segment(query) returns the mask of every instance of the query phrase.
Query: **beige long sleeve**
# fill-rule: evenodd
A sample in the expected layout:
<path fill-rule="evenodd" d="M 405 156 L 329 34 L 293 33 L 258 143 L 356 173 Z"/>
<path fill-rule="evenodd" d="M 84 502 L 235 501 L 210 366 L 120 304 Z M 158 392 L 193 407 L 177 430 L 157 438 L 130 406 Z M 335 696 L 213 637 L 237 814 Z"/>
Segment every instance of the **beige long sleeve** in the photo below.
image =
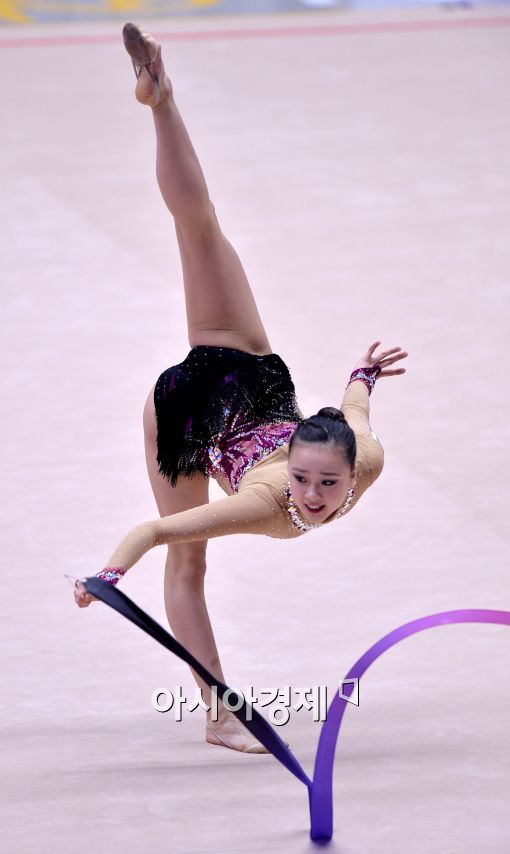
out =
<path fill-rule="evenodd" d="M 361 381 L 356 379 L 348 385 L 343 397 L 341 408 L 349 425 L 355 433 L 357 449 L 356 457 L 357 483 L 355 498 L 352 507 L 365 491 L 381 474 L 384 464 L 384 452 L 381 444 L 370 425 L 370 408 L 368 387 Z"/>
<path fill-rule="evenodd" d="M 251 483 L 237 494 L 203 505 L 168 516 L 139 524 L 128 533 L 117 547 L 106 565 L 110 567 L 121 567 L 126 570 L 132 567 L 149 550 L 159 545 L 197 541 L 233 534 L 249 533 L 281 538 L 289 538 L 297 536 L 290 523 L 288 516 L 264 484 L 255 484 Z"/>

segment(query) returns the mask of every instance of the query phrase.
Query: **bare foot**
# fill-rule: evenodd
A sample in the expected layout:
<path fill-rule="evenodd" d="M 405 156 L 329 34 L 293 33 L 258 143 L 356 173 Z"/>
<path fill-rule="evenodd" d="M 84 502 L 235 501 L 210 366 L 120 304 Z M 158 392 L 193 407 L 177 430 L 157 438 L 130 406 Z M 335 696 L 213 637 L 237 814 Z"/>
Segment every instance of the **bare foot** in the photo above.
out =
<path fill-rule="evenodd" d="M 123 38 L 126 49 L 131 57 L 137 78 L 135 96 L 140 103 L 155 108 L 172 93 L 171 83 L 165 72 L 161 56 L 161 47 L 150 34 L 143 32 L 135 25 L 127 22 L 123 29 Z"/>
<path fill-rule="evenodd" d="M 253 736 L 232 713 L 227 712 L 226 717 L 217 721 L 211 721 L 208 719 L 206 725 L 206 741 L 211 744 L 226 747 L 243 752 L 254 753 L 269 753 L 266 747 L 258 741 Z"/>

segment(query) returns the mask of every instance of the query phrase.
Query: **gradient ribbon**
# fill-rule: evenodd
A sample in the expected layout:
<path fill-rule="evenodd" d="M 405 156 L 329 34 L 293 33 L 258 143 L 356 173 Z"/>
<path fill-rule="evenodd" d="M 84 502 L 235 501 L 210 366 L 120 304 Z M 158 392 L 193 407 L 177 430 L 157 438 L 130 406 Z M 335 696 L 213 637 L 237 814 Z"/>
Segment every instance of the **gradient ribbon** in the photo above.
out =
<path fill-rule="evenodd" d="M 336 694 L 328 710 L 327 717 L 322 727 L 316 755 L 313 780 L 308 777 L 297 760 L 274 729 L 254 708 L 250 707 L 253 719 L 248 721 L 246 711 L 248 705 L 242 695 L 220 682 L 171 635 L 123 593 L 107 582 L 93 577 L 83 582 L 87 591 L 116 610 L 192 667 L 209 687 L 217 686 L 218 696 L 221 700 L 226 692 L 230 692 L 229 701 L 233 706 L 242 701 L 240 709 L 232 712 L 243 724 L 275 757 L 283 765 L 308 788 L 310 815 L 310 835 L 313 841 L 322 842 L 331 839 L 333 832 L 333 770 L 336 747 L 341 724 L 349 695 L 347 691 Z M 510 611 L 475 609 L 464 609 L 437 613 L 414 620 L 395 629 L 379 640 L 362 655 L 349 671 L 341 684 L 360 679 L 373 662 L 377 660 L 384 652 L 407 637 L 427 629 L 442 625 L 471 622 L 510 625 Z"/>

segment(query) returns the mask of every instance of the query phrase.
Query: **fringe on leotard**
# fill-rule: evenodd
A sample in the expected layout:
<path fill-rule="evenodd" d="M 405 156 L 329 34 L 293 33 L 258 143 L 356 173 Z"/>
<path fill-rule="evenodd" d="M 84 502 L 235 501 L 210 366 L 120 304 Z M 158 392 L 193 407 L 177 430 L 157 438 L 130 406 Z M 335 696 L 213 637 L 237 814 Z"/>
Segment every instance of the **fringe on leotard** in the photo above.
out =
<path fill-rule="evenodd" d="M 216 444 L 219 438 L 229 438 L 247 427 L 290 421 L 299 421 L 302 417 L 297 405 L 294 384 L 285 362 L 275 353 L 259 356 L 230 348 L 201 345 L 191 349 L 185 360 L 163 372 L 156 383 L 154 397 L 157 425 L 157 459 L 160 473 L 175 485 L 180 474 L 190 477 L 196 471 L 207 473 L 208 449 Z"/>

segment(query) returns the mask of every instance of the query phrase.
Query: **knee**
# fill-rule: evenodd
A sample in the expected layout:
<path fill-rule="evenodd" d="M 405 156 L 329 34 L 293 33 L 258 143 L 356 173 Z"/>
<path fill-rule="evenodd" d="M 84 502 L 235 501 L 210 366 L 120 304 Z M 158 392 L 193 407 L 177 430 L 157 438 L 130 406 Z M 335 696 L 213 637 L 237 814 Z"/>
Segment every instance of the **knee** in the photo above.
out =
<path fill-rule="evenodd" d="M 190 543 L 178 544 L 169 547 L 165 570 L 165 584 L 172 586 L 179 584 L 194 587 L 202 587 L 206 571 L 206 549 L 207 541 Z"/>
<path fill-rule="evenodd" d="M 174 217 L 178 239 L 185 246 L 192 246 L 194 250 L 201 249 L 209 249 L 215 246 L 223 236 L 216 214 L 214 206 L 208 198 L 201 201 L 191 199 L 188 205 L 183 205 L 179 211 L 174 211 Z"/>

